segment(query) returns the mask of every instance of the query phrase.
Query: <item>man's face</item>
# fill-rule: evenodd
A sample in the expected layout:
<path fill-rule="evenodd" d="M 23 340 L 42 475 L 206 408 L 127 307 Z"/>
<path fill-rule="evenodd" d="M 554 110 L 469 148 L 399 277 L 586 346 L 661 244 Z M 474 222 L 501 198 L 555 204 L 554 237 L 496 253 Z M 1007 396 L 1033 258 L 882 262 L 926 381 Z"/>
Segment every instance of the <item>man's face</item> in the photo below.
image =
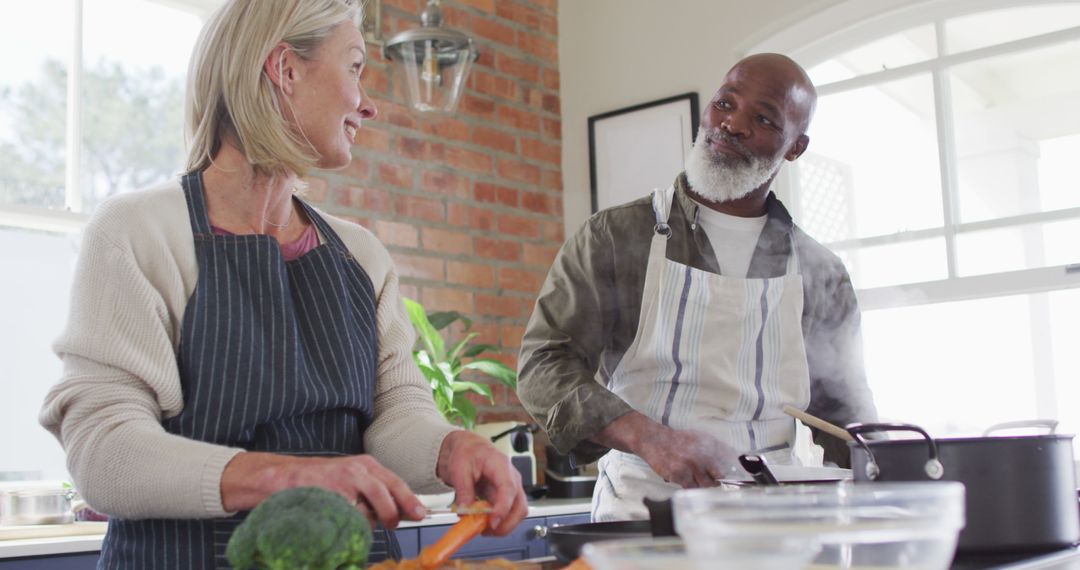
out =
<path fill-rule="evenodd" d="M 784 159 L 795 160 L 805 148 L 807 138 L 802 135 L 809 112 L 808 99 L 792 69 L 769 61 L 750 60 L 742 62 L 732 69 L 704 112 L 696 141 L 686 165 L 687 175 L 695 192 L 710 200 L 723 202 L 740 198 L 769 183 L 776 173 Z"/>
<path fill-rule="evenodd" d="M 699 129 L 695 143 L 685 163 L 685 170 L 691 186 L 698 195 L 712 202 L 727 202 L 744 197 L 769 182 L 779 169 L 783 156 L 766 157 L 756 155 L 736 138 L 718 128 L 707 129 L 703 124 Z M 723 146 L 724 150 L 716 150 L 716 146 Z"/>

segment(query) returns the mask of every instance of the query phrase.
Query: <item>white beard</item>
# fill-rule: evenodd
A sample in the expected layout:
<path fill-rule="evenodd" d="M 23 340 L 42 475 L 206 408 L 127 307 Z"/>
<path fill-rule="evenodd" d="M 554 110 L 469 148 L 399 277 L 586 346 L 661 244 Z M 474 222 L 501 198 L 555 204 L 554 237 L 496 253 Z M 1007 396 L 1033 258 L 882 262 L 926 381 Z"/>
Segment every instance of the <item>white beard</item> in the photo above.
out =
<path fill-rule="evenodd" d="M 755 156 L 746 149 L 736 139 L 731 143 L 745 151 L 750 158 L 749 164 L 733 157 L 713 153 L 708 144 L 707 140 L 709 133 L 718 138 L 722 136 L 718 128 L 708 132 L 700 128 L 694 145 L 684 164 L 686 175 L 691 187 L 695 193 L 707 200 L 718 203 L 732 201 L 746 196 L 767 182 L 780 168 L 783 156 L 778 156 L 772 159 Z"/>

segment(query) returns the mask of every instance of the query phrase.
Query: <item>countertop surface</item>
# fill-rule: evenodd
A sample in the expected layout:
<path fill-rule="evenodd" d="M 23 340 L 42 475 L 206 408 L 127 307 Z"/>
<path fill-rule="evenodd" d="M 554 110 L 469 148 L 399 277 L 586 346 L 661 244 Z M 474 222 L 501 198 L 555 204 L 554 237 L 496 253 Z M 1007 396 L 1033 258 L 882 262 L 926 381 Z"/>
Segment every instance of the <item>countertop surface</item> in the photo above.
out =
<path fill-rule="evenodd" d="M 16 531 L 24 528 L 0 527 L 0 559 L 8 558 L 89 552 L 99 551 L 103 540 L 105 525 L 101 523 L 74 523 L 70 525 L 41 525 L 40 532 L 44 534 L 61 535 L 33 538 L 3 539 L 6 530 L 8 536 L 19 536 Z M 589 513 L 590 509 L 590 499 L 541 499 L 529 503 L 529 518 Z M 451 514 L 441 514 L 432 516 L 421 521 L 405 521 L 398 528 L 408 528 L 454 524 L 457 520 L 458 516 Z"/>

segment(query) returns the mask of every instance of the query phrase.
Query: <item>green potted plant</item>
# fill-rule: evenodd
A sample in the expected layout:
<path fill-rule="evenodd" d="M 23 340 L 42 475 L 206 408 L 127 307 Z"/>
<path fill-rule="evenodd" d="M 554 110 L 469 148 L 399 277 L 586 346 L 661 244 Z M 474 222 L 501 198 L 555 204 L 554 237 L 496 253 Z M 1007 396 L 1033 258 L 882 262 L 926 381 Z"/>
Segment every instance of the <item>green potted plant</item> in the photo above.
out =
<path fill-rule="evenodd" d="M 458 423 L 468 429 L 474 429 L 478 410 L 466 394 L 476 393 L 494 403 L 491 387 L 487 384 L 464 379 L 462 375 L 470 371 L 491 377 L 508 388 L 516 390 L 517 384 L 516 371 L 496 360 L 482 357 L 489 352 L 497 352 L 499 347 L 489 344 L 470 344 L 480 333 L 469 332 L 473 321 L 456 311 L 427 313 L 422 305 L 408 298 L 404 299 L 409 317 L 419 336 L 418 348 L 413 352 L 414 359 L 429 382 L 439 411 L 452 423 Z M 449 346 L 442 332 L 458 320 L 462 323 L 464 336 L 461 340 Z"/>

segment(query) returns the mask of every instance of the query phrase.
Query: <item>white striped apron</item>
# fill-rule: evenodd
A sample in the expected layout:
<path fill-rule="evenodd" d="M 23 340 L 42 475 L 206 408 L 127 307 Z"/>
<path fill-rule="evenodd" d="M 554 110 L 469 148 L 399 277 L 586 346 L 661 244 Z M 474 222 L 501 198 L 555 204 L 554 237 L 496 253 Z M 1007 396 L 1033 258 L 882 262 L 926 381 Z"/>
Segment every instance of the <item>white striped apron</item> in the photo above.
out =
<path fill-rule="evenodd" d="M 768 456 L 775 463 L 790 462 L 790 449 L 794 441 L 795 421 L 781 411 L 785 404 L 804 410 L 810 401 L 809 376 L 801 324 L 803 309 L 802 280 L 793 239 L 785 275 L 773 278 L 735 278 L 704 271 L 666 259 L 668 217 L 674 198 L 674 188 L 653 192 L 653 206 L 657 222 L 651 244 L 636 336 L 610 378 L 609 388 L 638 411 L 660 423 L 676 429 L 694 429 L 714 435 L 740 453 L 776 450 Z M 647 517 L 642 498 L 668 498 L 680 487 L 662 480 L 639 456 L 612 450 L 599 461 L 600 476 L 593 495 L 593 521 L 638 519 Z"/>

